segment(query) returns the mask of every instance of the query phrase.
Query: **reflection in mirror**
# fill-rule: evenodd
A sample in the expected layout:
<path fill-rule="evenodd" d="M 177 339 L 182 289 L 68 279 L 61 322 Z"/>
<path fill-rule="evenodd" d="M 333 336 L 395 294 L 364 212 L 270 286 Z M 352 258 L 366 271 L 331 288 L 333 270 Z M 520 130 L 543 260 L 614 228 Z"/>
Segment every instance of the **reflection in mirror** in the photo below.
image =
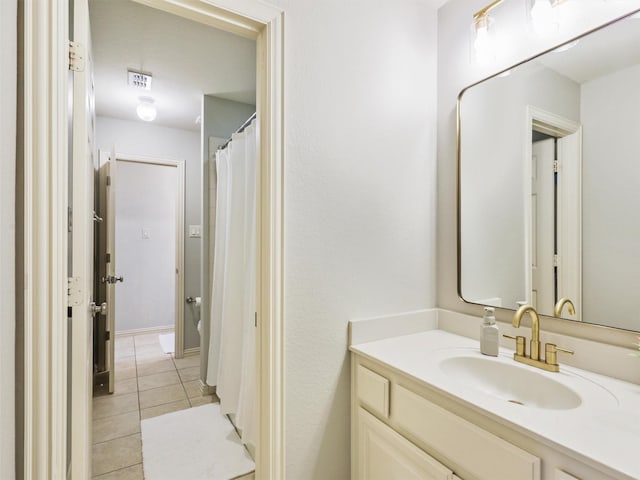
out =
<path fill-rule="evenodd" d="M 640 331 L 640 130 L 640 19 L 629 17 L 613 23 L 574 41 L 513 68 L 509 76 L 495 76 L 462 91 L 459 106 L 459 186 L 460 190 L 459 219 L 460 295 L 469 302 L 515 309 L 528 302 L 544 315 L 554 315 L 554 309 L 559 306 L 563 318 Z M 564 298 L 570 299 L 575 310 L 559 305 Z"/>

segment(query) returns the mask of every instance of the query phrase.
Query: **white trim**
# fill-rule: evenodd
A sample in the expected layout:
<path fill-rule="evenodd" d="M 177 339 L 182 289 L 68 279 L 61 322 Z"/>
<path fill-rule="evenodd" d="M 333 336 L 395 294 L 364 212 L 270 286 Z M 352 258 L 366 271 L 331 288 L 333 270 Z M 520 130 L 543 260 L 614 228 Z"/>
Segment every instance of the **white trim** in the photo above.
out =
<path fill-rule="evenodd" d="M 24 181 L 22 188 L 24 205 L 23 218 L 24 256 L 23 261 L 24 289 L 21 293 L 24 311 L 24 479 L 64 479 L 67 475 L 67 322 L 66 314 L 67 240 L 68 143 L 67 138 L 68 75 L 67 64 L 68 1 L 35 0 L 23 3 L 23 95 L 22 102 L 24 121 L 23 167 Z"/>
<path fill-rule="evenodd" d="M 199 381 L 199 388 L 202 395 L 212 395 L 216 393 L 216 388 L 215 386 L 211 386 L 207 384 L 201 379 Z"/>
<path fill-rule="evenodd" d="M 141 335 L 160 334 L 164 334 L 174 332 L 175 326 L 173 325 L 165 325 L 167 326 L 154 327 L 150 327 L 137 329 L 133 329 L 120 331 L 115 333 L 115 337 L 118 338 L 134 336 Z"/>
<path fill-rule="evenodd" d="M 184 349 L 184 352 L 183 357 L 185 357 L 196 356 L 200 354 L 200 347 L 198 346 L 199 347 L 195 347 Z"/>
<path fill-rule="evenodd" d="M 184 313 L 185 309 L 184 300 L 184 275 L 185 263 L 184 259 L 185 213 L 185 160 L 180 160 L 141 155 L 134 155 L 116 152 L 115 159 L 117 161 L 172 167 L 177 168 L 176 205 L 176 242 L 175 263 L 176 267 L 175 300 L 175 354 L 176 358 L 182 358 L 184 355 Z"/>
<path fill-rule="evenodd" d="M 524 138 L 529 140 L 524 142 L 524 169 L 523 173 L 524 215 L 524 237 L 525 241 L 524 258 L 525 285 L 527 301 L 531 305 L 532 280 L 531 261 L 533 255 L 531 237 L 533 229 L 533 222 L 531 200 L 532 144 L 530 140 L 532 129 L 557 137 L 563 137 L 582 131 L 579 123 L 531 105 L 526 106 Z M 540 312 L 551 316 L 554 312 Z M 580 187 L 578 187 L 576 195 L 580 193 Z M 581 255 L 581 246 L 577 254 Z M 577 218 L 576 222 L 580 223 L 581 219 Z"/>

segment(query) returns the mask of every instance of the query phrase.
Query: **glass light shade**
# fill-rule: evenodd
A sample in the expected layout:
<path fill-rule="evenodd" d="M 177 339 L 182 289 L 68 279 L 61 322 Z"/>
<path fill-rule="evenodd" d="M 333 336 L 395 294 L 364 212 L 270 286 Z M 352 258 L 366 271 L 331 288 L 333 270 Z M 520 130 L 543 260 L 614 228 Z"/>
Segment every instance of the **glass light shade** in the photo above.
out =
<path fill-rule="evenodd" d="M 534 31 L 541 36 L 548 36 L 557 30 L 558 26 L 556 17 L 556 13 L 554 10 L 555 3 L 551 0 L 532 0 L 532 5 L 530 11 L 531 23 Z"/>
<path fill-rule="evenodd" d="M 472 40 L 471 51 L 472 57 L 478 64 L 486 64 L 495 59 L 496 55 L 495 48 L 496 50 L 493 28 L 492 30 L 493 20 L 490 16 L 485 15 L 474 20 L 471 27 L 472 31 Z"/>
<path fill-rule="evenodd" d="M 149 122 L 154 120 L 157 115 L 157 110 L 154 104 L 154 100 L 150 97 L 139 97 L 139 103 L 136 109 L 136 113 L 141 120 Z"/>

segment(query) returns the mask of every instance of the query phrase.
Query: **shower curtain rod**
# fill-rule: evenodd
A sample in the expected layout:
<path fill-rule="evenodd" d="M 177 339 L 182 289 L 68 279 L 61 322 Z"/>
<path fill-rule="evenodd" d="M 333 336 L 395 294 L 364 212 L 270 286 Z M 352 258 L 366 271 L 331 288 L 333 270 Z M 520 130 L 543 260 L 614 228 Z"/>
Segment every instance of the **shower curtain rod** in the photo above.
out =
<path fill-rule="evenodd" d="M 250 117 L 250 118 L 245 121 L 232 135 L 235 134 L 240 133 L 246 129 L 255 118 L 256 120 L 256 112 L 254 112 Z M 226 148 L 229 144 L 231 142 L 232 138 L 231 137 L 225 141 L 222 145 L 218 146 L 217 150 L 222 150 Z"/>

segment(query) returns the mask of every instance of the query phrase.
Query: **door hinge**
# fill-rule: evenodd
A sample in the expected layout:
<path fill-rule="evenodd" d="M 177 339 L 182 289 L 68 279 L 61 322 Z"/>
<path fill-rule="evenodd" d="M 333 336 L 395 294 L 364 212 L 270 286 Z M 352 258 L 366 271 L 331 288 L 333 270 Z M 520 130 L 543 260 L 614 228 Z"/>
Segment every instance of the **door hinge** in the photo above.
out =
<path fill-rule="evenodd" d="M 558 160 L 554 160 L 553 163 L 553 171 L 554 173 L 558 173 L 559 169 L 559 164 Z"/>
<path fill-rule="evenodd" d="M 73 212 L 72 207 L 69 206 L 68 209 L 68 231 L 69 233 L 72 232 L 73 228 Z"/>
<path fill-rule="evenodd" d="M 555 254 L 553 256 L 553 267 L 559 267 L 560 259 L 559 260 L 559 255 Z"/>
<path fill-rule="evenodd" d="M 84 71 L 85 67 L 85 49 L 83 45 L 77 42 L 69 41 L 69 53 L 68 62 L 69 70 L 80 72 Z"/>
<path fill-rule="evenodd" d="M 111 261 L 111 255 L 110 253 L 106 253 L 105 256 L 105 261 L 106 263 L 110 263 Z"/>
<path fill-rule="evenodd" d="M 257 327 L 257 312 L 255 312 L 254 317 L 254 327 L 258 328 Z"/>
<path fill-rule="evenodd" d="M 107 341 L 111 339 L 110 331 L 105 331 L 105 341 Z"/>
<path fill-rule="evenodd" d="M 106 178 L 106 185 L 109 186 L 111 185 L 111 177 L 109 174 Z"/>
<path fill-rule="evenodd" d="M 82 305 L 83 301 L 83 288 L 82 283 L 80 277 L 68 277 L 68 306 L 73 307 Z"/>

